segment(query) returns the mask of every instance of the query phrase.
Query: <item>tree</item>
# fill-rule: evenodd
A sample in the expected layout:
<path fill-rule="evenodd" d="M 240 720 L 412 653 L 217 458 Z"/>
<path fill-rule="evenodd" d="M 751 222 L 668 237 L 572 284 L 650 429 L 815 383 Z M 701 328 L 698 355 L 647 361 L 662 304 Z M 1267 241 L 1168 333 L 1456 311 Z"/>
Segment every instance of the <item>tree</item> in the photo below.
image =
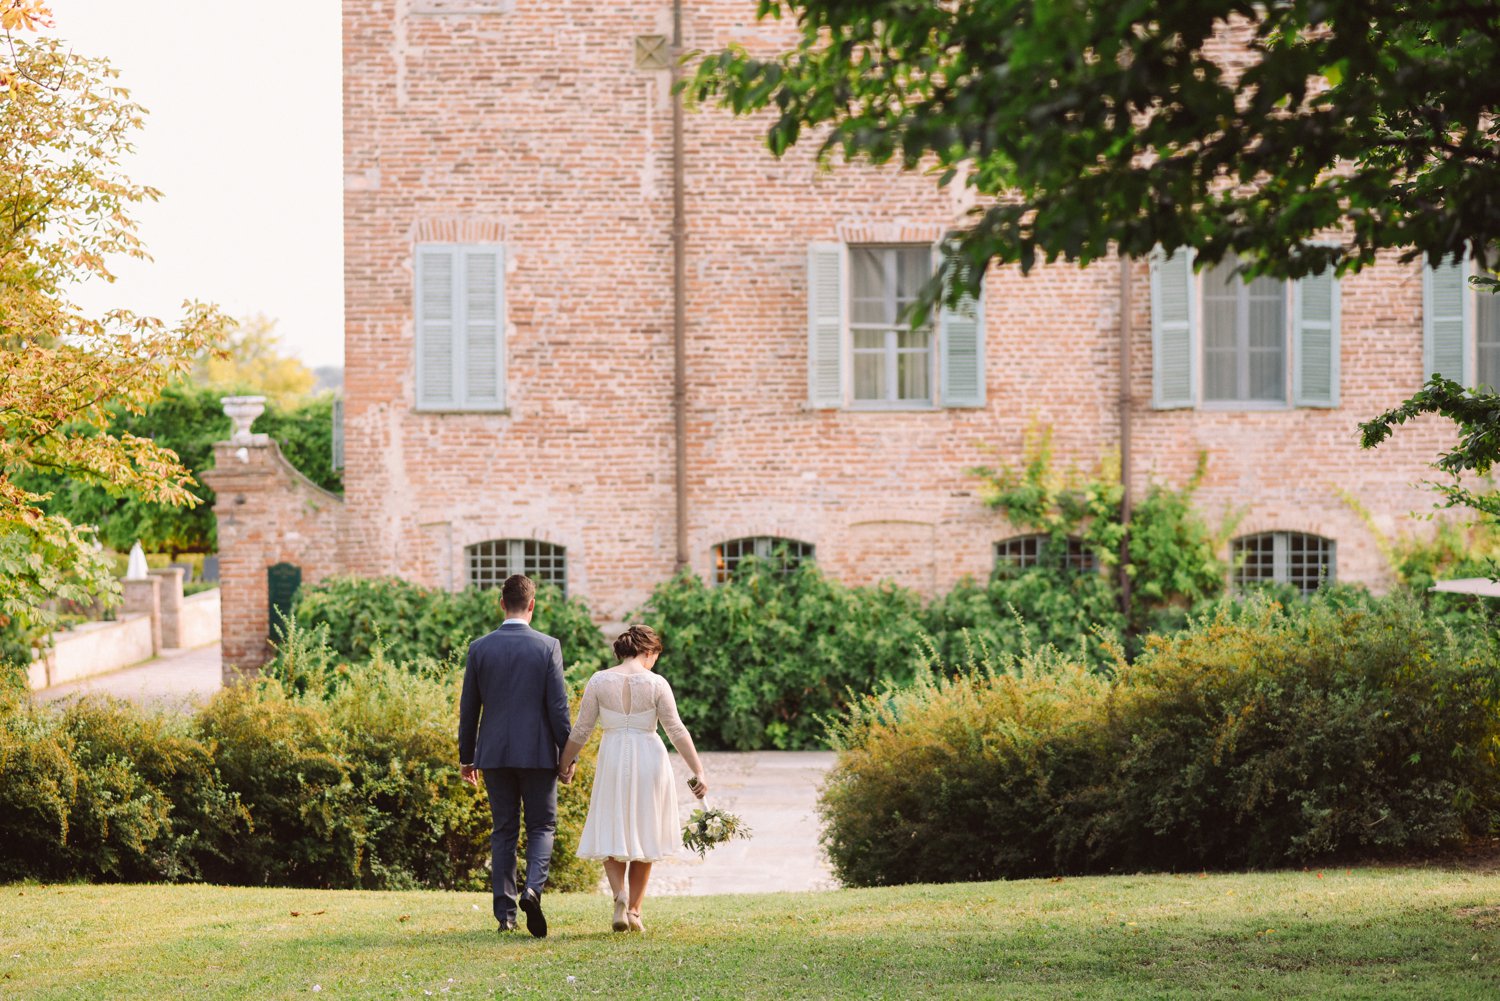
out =
<path fill-rule="evenodd" d="M 0 24 L 8 42 L 0 52 L 0 358 L 0 619 L 45 618 L 44 603 L 55 596 L 82 600 L 117 587 L 91 530 L 43 509 L 48 497 L 21 486 L 20 479 L 38 472 L 94 484 L 156 503 L 195 505 L 192 478 L 172 450 L 125 431 L 109 430 L 114 412 L 140 414 L 170 380 L 189 371 L 193 358 L 210 349 L 224 321 L 212 307 L 189 302 L 179 327 L 121 310 L 88 317 L 68 296 L 84 280 L 111 281 L 110 256 L 146 257 L 131 211 L 159 194 L 124 177 L 118 166 L 144 116 L 105 61 L 74 56 L 52 39 L 27 40 L 16 35 L 50 24 L 47 7 L 36 0 L 0 0 Z"/>
<path fill-rule="evenodd" d="M 1435 467 L 1453 478 L 1450 482 L 1437 484 L 1436 489 L 1445 497 L 1448 506 L 1466 506 L 1493 520 L 1500 521 L 1500 495 L 1493 490 L 1476 490 L 1463 484 L 1461 478 L 1466 472 L 1485 477 L 1500 459 L 1500 396 L 1491 393 L 1466 389 L 1454 381 L 1435 375 L 1421 391 L 1400 405 L 1360 425 L 1361 445 L 1372 449 L 1390 437 L 1396 427 L 1422 414 L 1437 414 L 1452 420 L 1460 428 L 1460 439 L 1454 447 L 1440 456 Z"/>
<path fill-rule="evenodd" d="M 769 146 L 778 157 L 811 134 L 825 163 L 838 157 L 933 171 L 940 185 L 963 183 L 985 198 L 968 226 L 956 235 L 919 312 L 929 310 L 943 286 L 952 300 L 976 287 L 991 260 L 1030 269 L 1040 258 L 1089 263 L 1112 250 L 1138 257 L 1157 247 L 1193 246 L 1200 266 L 1237 254 L 1249 273 L 1296 277 L 1331 266 L 1347 272 L 1371 263 L 1380 250 L 1401 249 L 1403 260 L 1484 251 L 1500 231 L 1500 129 L 1494 111 L 1500 90 L 1500 9 L 1475 0 L 1284 0 L 1259 4 L 1242 0 L 951 0 L 760 0 L 758 18 L 794 18 L 800 37 L 794 50 L 760 59 L 737 47 L 705 56 L 688 84 L 693 96 L 744 114 L 770 109 Z M 1250 59 L 1225 58 L 1237 47 Z"/>
<path fill-rule="evenodd" d="M 262 314 L 243 318 L 228 335 L 221 351 L 206 352 L 196 360 L 193 371 L 193 383 L 227 393 L 245 393 L 262 394 L 282 407 L 294 407 L 310 395 L 317 381 L 315 373 L 299 360 L 282 354 L 280 337 L 275 330 L 276 321 Z"/>
<path fill-rule="evenodd" d="M 47 513 L 66 517 L 71 523 L 96 525 L 97 538 L 114 551 L 125 552 L 138 540 L 148 552 L 216 552 L 217 528 L 213 507 L 215 495 L 206 485 L 193 488 L 202 503 L 188 507 L 157 502 L 64 475 L 32 473 L 19 479 L 24 488 L 49 498 L 41 505 Z M 168 386 L 160 397 L 138 414 L 115 408 L 109 430 L 148 439 L 173 452 L 196 481 L 214 463 L 213 444 L 228 438 L 232 424 L 222 410 L 220 391 L 179 383 Z M 294 409 L 285 409 L 272 402 L 252 426 L 252 432 L 270 434 L 280 445 L 284 457 L 317 484 L 336 493 L 342 491 L 342 474 L 332 468 L 332 395 L 324 394 L 304 401 Z"/>
<path fill-rule="evenodd" d="M 97 539 L 115 552 L 125 552 L 138 540 L 148 552 L 213 552 L 218 547 L 212 490 L 200 485 L 193 489 L 202 502 L 190 507 L 148 500 L 131 493 L 121 493 L 102 484 L 60 474 L 32 473 L 19 481 L 37 495 L 49 495 L 42 506 L 49 514 L 60 515 L 75 523 L 95 526 Z M 173 384 L 139 414 L 113 407 L 109 430 L 150 440 L 172 452 L 197 481 L 201 472 L 212 466 L 213 444 L 228 437 L 232 424 L 223 411 L 219 392 Z"/>

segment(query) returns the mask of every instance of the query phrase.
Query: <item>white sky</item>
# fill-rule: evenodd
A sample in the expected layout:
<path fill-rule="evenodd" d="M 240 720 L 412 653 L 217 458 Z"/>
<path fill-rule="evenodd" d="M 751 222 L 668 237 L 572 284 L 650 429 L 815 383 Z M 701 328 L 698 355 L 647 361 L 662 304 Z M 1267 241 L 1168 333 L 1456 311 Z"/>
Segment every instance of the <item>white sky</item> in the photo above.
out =
<path fill-rule="evenodd" d="M 79 301 L 92 312 L 116 305 L 176 321 L 185 297 L 217 302 L 232 317 L 261 312 L 277 320 L 283 345 L 309 365 L 343 364 L 341 99 L 341 6 L 339 0 L 51 0 L 58 34 L 80 54 L 106 57 L 121 73 L 119 81 L 150 113 L 137 137 L 137 154 L 123 169 L 132 180 L 160 189 L 162 200 L 139 208 L 140 233 L 155 262 L 117 261 L 115 285 L 96 283 L 80 291 Z"/>

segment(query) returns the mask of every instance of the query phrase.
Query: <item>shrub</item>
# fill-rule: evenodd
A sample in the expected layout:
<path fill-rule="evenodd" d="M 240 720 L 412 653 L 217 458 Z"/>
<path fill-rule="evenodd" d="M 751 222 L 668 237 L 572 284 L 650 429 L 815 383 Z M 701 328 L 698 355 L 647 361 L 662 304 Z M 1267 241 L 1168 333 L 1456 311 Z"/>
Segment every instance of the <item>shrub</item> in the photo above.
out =
<path fill-rule="evenodd" d="M 746 559 L 728 582 L 710 587 L 693 575 L 682 575 L 657 587 L 639 616 L 662 635 L 664 650 L 658 671 L 671 682 L 682 718 L 701 747 L 729 749 L 804 749 L 824 746 L 824 728 L 819 718 L 841 711 L 851 690 L 865 693 L 889 681 L 908 679 L 926 641 L 919 621 L 920 603 L 913 593 L 892 585 L 849 587 L 823 576 L 815 565 L 807 562 L 787 572 L 779 563 Z"/>
<path fill-rule="evenodd" d="M 1022 568 L 1001 568 L 986 586 L 965 580 L 929 605 L 922 618 L 933 639 L 938 662 L 950 665 L 1003 661 L 1049 645 L 1095 665 L 1109 665 L 1124 633 L 1124 620 L 1118 608 L 1117 590 L 1107 578 L 1097 573 L 1081 573 L 1053 567 L 1039 566 Z"/>
<path fill-rule="evenodd" d="M 447 662 L 464 657 L 471 641 L 497 628 L 504 618 L 500 590 L 471 588 L 456 592 L 427 588 L 396 578 L 333 577 L 301 590 L 296 606 L 296 618 L 309 629 L 326 627 L 328 643 L 337 656 L 351 662 L 367 661 L 380 646 L 392 663 L 417 663 L 425 659 Z M 583 679 L 611 662 L 609 647 L 585 605 L 577 599 L 565 599 L 552 585 L 539 585 L 533 627 L 561 640 L 570 679 Z"/>
<path fill-rule="evenodd" d="M 1113 755 L 1111 781 L 1083 795 L 1095 809 L 1079 834 L 1080 859 L 1124 867 L 1281 865 L 1339 853 L 1389 853 L 1431 850 L 1492 831 L 1500 811 L 1500 667 L 1493 642 L 1474 647 L 1424 617 L 1420 605 L 1403 595 L 1384 600 L 1337 593 L 1292 606 L 1262 605 L 1257 618 L 1205 623 L 1176 638 L 1150 640 L 1146 654 L 1122 677 L 1105 722 Z"/>
<path fill-rule="evenodd" d="M 1052 874 L 1061 868 L 1053 847 L 1058 841 L 1060 797 L 1087 780 L 1098 760 L 1093 727 L 1106 682 L 1077 664 L 1038 674 L 1033 656 L 1018 676 L 983 672 L 945 679 L 921 675 L 912 687 L 889 690 L 857 701 L 832 732 L 840 755 L 820 797 L 825 826 L 822 841 L 839 879 L 853 885 L 964 881 Z"/>
<path fill-rule="evenodd" d="M 296 672 L 275 668 L 272 679 L 224 690 L 195 716 L 147 713 L 126 703 L 86 700 L 59 708 L 37 705 L 18 692 L 0 698 L 0 880 L 24 878 L 153 881 L 207 880 L 230 884 L 332 887 L 488 889 L 490 818 L 485 798 L 461 781 L 454 761 L 458 676 L 396 667 L 382 660 L 342 670 L 314 634 L 298 631 L 282 656 L 303 665 Z M 574 855 L 587 806 L 593 765 L 592 747 L 583 757 L 578 778 L 561 792 L 551 885 L 555 889 L 593 889 L 600 877 L 599 866 Z"/>
<path fill-rule="evenodd" d="M 1025 876 L 1045 873 L 1287 865 L 1331 856 L 1424 853 L 1500 829 L 1500 657 L 1493 634 L 1460 636 L 1426 617 L 1410 595 L 1376 598 L 1349 588 L 1286 606 L 1256 597 L 1170 637 L 1152 637 L 1143 656 L 1111 681 L 1090 679 L 1080 666 L 1033 655 L 1013 678 L 991 671 L 872 696 L 853 708 L 834 732 L 840 756 L 822 799 L 828 853 L 841 879 L 859 884 Z"/>
<path fill-rule="evenodd" d="M 306 704 L 325 706 L 332 726 L 343 735 L 342 753 L 354 797 L 362 815 L 359 884 L 392 888 L 411 886 L 488 889 L 490 817 L 486 799 L 461 781 L 454 763 L 461 667 L 440 664 L 430 658 L 397 667 L 378 650 L 371 662 L 351 666 L 341 662 L 326 641 L 326 624 L 309 630 L 291 620 L 276 658 L 262 671 L 267 683 Z M 597 740 L 581 754 L 578 775 L 572 784 L 559 787 L 557 832 L 548 885 L 558 891 L 593 889 L 602 874 L 598 865 L 574 855 L 586 816 Z"/>
<path fill-rule="evenodd" d="M 0 878 L 76 878 L 145 881 L 194 879 L 217 867 L 229 838 L 247 819 L 235 796 L 221 782 L 208 749 L 193 730 L 192 721 L 175 714 L 143 712 L 122 702 L 86 699 L 53 712 L 14 695 L 0 702 L 0 839 L 7 847 L 0 859 Z"/>

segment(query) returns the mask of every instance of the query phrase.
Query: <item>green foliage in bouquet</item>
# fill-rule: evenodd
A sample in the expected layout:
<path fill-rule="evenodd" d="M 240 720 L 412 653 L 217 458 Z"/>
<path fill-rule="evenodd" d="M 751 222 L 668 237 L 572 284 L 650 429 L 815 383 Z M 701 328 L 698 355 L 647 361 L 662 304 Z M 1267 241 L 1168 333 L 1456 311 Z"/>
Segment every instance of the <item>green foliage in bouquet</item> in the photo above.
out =
<path fill-rule="evenodd" d="M 720 808 L 699 808 L 694 810 L 682 831 L 682 840 L 685 847 L 696 852 L 701 858 L 705 857 L 708 850 L 733 840 L 748 840 L 753 834 L 741 818 Z"/>

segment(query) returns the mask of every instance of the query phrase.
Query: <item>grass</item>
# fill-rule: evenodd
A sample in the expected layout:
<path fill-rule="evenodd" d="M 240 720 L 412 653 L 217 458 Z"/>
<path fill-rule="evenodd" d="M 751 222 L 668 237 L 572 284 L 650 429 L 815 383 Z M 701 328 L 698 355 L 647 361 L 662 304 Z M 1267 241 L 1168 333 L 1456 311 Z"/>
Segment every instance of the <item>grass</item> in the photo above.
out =
<path fill-rule="evenodd" d="M 0 886 L 0 998 L 504 998 L 508 997 L 773 998 L 1500 998 L 1500 875 L 1430 869 L 1341 869 L 1322 872 L 1187 876 L 1156 875 L 731 897 L 648 899 L 644 937 L 609 932 L 609 901 L 604 896 L 554 895 L 546 900 L 554 935 L 543 941 L 494 933 L 487 895 L 168 886 Z"/>

